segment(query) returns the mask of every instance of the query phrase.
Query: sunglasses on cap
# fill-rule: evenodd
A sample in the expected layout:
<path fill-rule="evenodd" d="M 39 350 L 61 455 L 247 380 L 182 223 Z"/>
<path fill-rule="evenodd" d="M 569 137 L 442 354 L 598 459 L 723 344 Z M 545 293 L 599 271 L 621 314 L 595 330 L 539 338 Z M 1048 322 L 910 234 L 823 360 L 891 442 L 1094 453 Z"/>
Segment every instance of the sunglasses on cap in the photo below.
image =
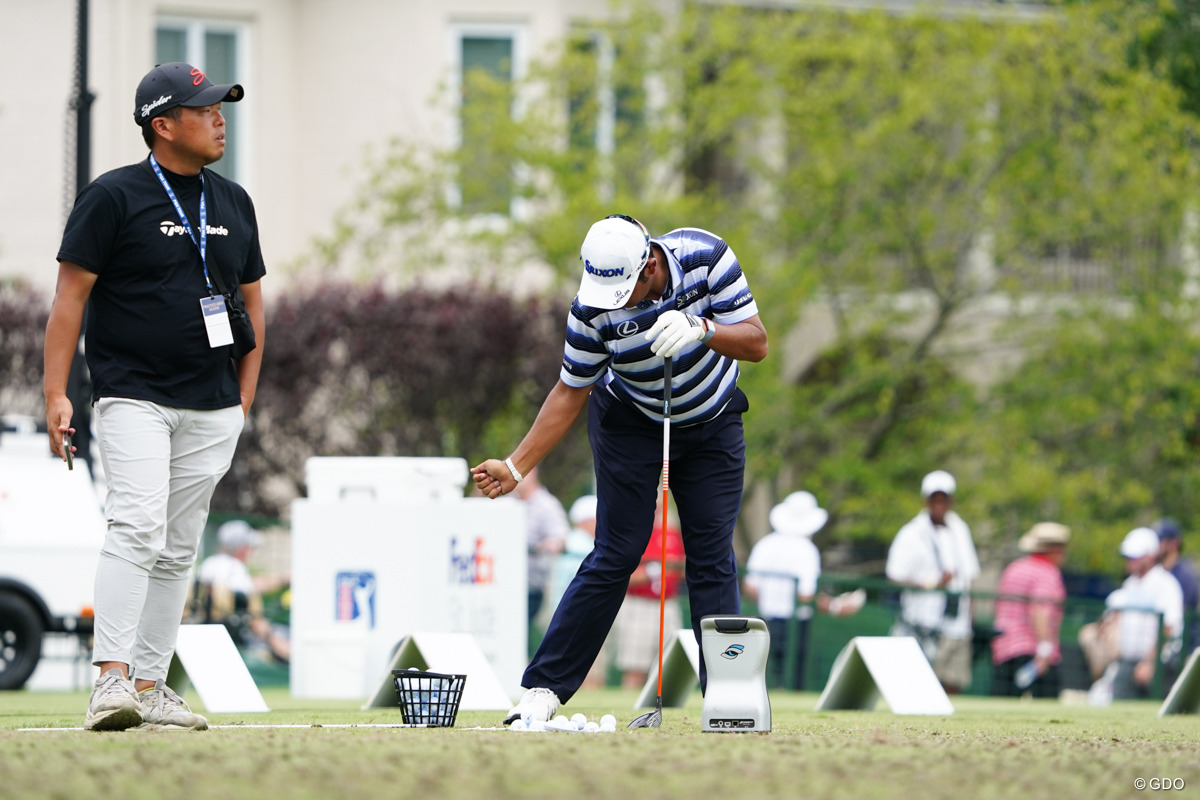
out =
<path fill-rule="evenodd" d="M 631 216 L 623 214 L 610 214 L 604 219 L 620 219 L 628 222 L 638 227 L 642 233 L 645 239 L 645 248 L 640 260 L 638 270 L 645 266 L 648 260 L 650 253 L 650 235 L 647 228 L 638 220 Z"/>

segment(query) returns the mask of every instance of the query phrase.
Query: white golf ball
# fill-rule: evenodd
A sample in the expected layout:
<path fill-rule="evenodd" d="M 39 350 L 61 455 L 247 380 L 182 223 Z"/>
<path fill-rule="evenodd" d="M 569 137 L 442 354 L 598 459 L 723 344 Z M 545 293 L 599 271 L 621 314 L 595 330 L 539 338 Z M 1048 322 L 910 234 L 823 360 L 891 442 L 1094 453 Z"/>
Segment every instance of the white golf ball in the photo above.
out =
<path fill-rule="evenodd" d="M 586 732 L 593 733 L 598 732 L 602 729 L 599 724 L 593 721 L 588 721 L 585 725 L 583 729 Z"/>
<path fill-rule="evenodd" d="M 570 721 L 576 728 L 581 729 L 586 725 L 588 721 L 585 715 L 581 713 L 575 713 L 570 719 Z"/>
<path fill-rule="evenodd" d="M 553 722 L 556 726 L 561 727 L 571 724 L 565 715 L 558 715 L 553 718 Z"/>
<path fill-rule="evenodd" d="M 616 722 L 615 716 L 611 714 L 606 714 L 601 717 L 600 723 L 602 726 L 607 725 L 611 726 L 615 728 Z"/>
<path fill-rule="evenodd" d="M 517 719 L 512 722 L 509 729 L 516 731 L 524 731 L 528 729 L 526 722 L 522 719 Z"/>
<path fill-rule="evenodd" d="M 528 730 L 536 732 L 545 731 L 546 729 L 546 722 L 539 720 L 534 720 L 528 723 Z"/>

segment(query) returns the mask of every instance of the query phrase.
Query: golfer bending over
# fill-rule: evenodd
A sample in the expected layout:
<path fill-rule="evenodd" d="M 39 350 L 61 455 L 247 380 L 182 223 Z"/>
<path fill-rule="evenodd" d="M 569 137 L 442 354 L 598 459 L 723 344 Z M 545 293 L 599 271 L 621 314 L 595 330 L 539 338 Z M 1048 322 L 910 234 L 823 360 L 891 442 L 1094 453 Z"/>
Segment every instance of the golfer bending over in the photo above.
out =
<path fill-rule="evenodd" d="M 566 591 L 521 682 L 527 690 L 504 723 L 520 718 L 549 721 L 580 687 L 603 644 L 651 535 L 662 461 L 663 359 L 673 357 L 669 486 L 675 498 L 683 537 L 693 630 L 699 642 L 701 617 L 716 614 L 738 614 L 740 605 L 732 536 L 741 503 L 745 457 L 741 416 L 749 406 L 738 386 L 738 358 L 758 362 L 768 354 L 767 335 L 735 254 L 720 237 L 698 228 L 681 228 L 656 239 L 634 218 L 615 214 L 592 225 L 582 245 L 583 277 L 570 311 L 562 371 L 527 434 L 507 460 L 490 459 L 471 469 L 477 488 L 490 499 L 507 494 L 554 448 L 588 402 L 588 434 L 596 473 L 598 505 L 595 545 Z M 707 685 L 703 658 L 700 671 L 702 692 Z"/>

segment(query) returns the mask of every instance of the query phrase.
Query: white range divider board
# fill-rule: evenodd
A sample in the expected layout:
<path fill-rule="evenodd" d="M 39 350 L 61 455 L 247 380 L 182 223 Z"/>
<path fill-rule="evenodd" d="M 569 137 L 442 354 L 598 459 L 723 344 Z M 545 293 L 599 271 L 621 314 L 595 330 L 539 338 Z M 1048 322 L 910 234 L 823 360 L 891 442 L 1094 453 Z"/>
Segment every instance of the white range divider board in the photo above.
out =
<path fill-rule="evenodd" d="M 225 626 L 220 624 L 186 624 L 180 626 L 176 645 L 175 658 L 186 677 L 195 688 L 206 711 L 214 713 L 259 713 L 270 711 Z M 170 685 L 178 680 L 173 677 Z"/>
<path fill-rule="evenodd" d="M 311 458 L 306 465 L 309 496 L 292 503 L 292 582 L 290 686 L 292 697 L 363 700 L 376 694 L 379 677 L 393 660 L 397 643 L 415 632 L 460 633 L 472 636 L 509 696 L 517 696 L 527 659 L 527 563 L 524 504 L 516 499 L 463 498 L 470 471 L 462 458 Z"/>
<path fill-rule="evenodd" d="M 676 630 L 664 644 L 663 659 L 662 707 L 681 707 L 685 705 L 692 691 L 699 686 L 700 649 L 691 628 Z M 644 686 L 633 706 L 634 709 L 656 707 L 658 694 L 658 666 L 657 655 Z"/>
<path fill-rule="evenodd" d="M 511 699 L 501 682 L 492 669 L 479 645 L 470 635 L 464 634 L 422 632 L 407 636 L 401 641 L 391 662 L 381 678 L 375 691 L 364 705 L 363 710 L 376 707 L 397 707 L 399 703 L 392 670 L 406 670 L 414 667 L 418 670 L 444 674 L 466 675 L 458 710 L 509 710 L 512 705 Z"/>
<path fill-rule="evenodd" d="M 910 636 L 898 637 L 884 636 L 880 637 L 856 637 L 850 640 L 836 658 L 828 680 L 816 706 L 816 710 L 872 710 L 881 696 L 895 715 L 952 715 L 954 707 L 915 638 Z"/>
<path fill-rule="evenodd" d="M 1195 649 L 1188 657 L 1183 668 L 1157 713 L 1158 718 L 1171 714 L 1195 714 L 1200 712 L 1200 668 L 1196 664 L 1200 658 L 1200 649 Z"/>

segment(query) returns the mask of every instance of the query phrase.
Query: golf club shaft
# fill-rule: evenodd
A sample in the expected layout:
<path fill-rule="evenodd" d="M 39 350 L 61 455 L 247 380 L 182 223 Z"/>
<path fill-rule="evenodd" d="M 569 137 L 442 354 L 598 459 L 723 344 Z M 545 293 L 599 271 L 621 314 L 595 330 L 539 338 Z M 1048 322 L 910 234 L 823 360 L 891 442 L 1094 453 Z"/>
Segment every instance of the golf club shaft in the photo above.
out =
<path fill-rule="evenodd" d="M 664 361 L 664 387 L 662 490 L 662 518 L 660 536 L 660 608 L 658 658 L 658 677 L 657 692 L 658 702 L 661 708 L 665 613 L 665 592 L 667 579 L 666 568 L 666 545 L 668 516 L 667 512 L 669 481 L 670 420 L 670 401 L 672 390 L 673 359 L 669 355 Z"/>

